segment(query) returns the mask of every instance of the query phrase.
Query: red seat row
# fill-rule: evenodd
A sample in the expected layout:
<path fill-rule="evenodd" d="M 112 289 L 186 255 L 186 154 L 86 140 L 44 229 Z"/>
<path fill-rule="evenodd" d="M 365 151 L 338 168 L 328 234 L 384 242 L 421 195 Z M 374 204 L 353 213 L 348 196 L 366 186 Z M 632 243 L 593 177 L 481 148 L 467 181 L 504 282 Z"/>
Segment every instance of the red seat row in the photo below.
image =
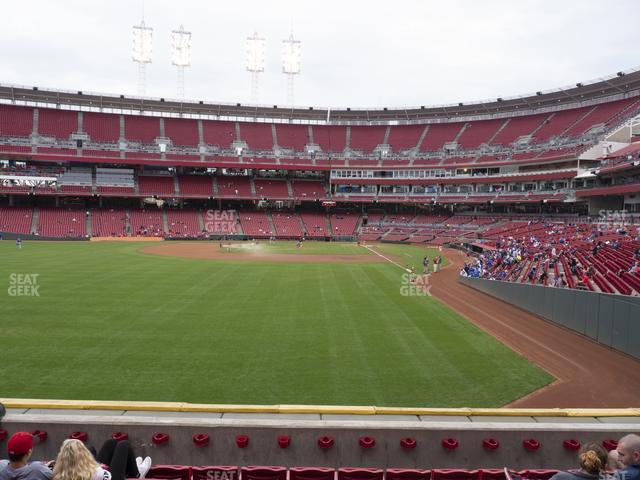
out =
<path fill-rule="evenodd" d="M 390 468 L 385 470 L 376 468 L 341 468 L 337 469 L 326 467 L 292 467 L 288 469 L 281 466 L 251 466 L 239 468 L 235 466 L 198 466 L 158 465 L 152 467 L 147 476 L 148 479 L 169 480 L 384 480 L 505 480 L 504 469 L 476 469 L 472 470 L 460 469 L 408 469 Z M 524 478 L 535 480 L 547 480 L 556 474 L 559 470 L 541 469 L 528 469 L 517 473 Z"/>

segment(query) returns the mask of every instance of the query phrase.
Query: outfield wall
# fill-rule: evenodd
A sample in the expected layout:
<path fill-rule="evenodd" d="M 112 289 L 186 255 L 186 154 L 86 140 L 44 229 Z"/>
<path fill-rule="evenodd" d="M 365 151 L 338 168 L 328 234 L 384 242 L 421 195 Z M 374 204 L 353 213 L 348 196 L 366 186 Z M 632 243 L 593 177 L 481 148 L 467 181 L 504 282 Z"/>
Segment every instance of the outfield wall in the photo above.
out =
<path fill-rule="evenodd" d="M 640 359 L 640 297 L 635 297 L 544 286 L 466 277 L 458 277 L 461 283 L 528 311 L 554 323 L 561 325 L 588 337 L 599 343 Z"/>

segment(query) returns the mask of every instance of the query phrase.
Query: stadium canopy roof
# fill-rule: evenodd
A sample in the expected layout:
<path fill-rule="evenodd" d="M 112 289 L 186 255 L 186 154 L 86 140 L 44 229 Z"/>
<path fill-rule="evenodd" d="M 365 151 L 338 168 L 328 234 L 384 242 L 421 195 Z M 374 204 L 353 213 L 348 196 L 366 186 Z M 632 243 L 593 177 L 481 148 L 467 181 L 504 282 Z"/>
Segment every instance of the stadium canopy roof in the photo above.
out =
<path fill-rule="evenodd" d="M 588 82 L 579 83 L 574 86 L 519 96 L 469 103 L 462 102 L 450 105 L 364 109 L 313 107 L 306 108 L 214 103 L 206 101 L 184 101 L 160 98 L 146 98 L 130 96 L 66 91 L 0 84 L 0 102 L 88 110 L 129 113 L 143 113 L 167 116 L 200 117 L 218 119 L 233 119 L 249 121 L 274 121 L 280 123 L 317 123 L 373 125 L 378 124 L 391 124 L 424 123 L 512 116 L 555 110 L 574 106 L 599 103 L 606 100 L 640 95 L 640 69 L 634 69 Z"/>

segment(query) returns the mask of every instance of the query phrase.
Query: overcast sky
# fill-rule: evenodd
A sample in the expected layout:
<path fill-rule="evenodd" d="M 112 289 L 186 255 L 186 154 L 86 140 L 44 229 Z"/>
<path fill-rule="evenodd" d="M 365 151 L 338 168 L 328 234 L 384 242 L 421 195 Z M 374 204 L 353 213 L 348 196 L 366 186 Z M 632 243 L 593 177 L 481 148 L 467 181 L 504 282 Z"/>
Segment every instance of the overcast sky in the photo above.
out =
<path fill-rule="evenodd" d="M 267 39 L 266 68 L 260 79 L 259 104 L 287 104 L 286 78 L 281 72 L 281 42 L 292 32 L 302 43 L 302 71 L 295 81 L 295 104 L 301 106 L 349 107 L 420 106 L 504 97 L 565 86 L 640 66 L 640 6 L 637 0 L 437 0 L 361 0 L 226 0 L 145 0 L 144 23 L 154 28 L 153 63 L 147 67 L 147 96 L 173 98 L 177 97 L 177 74 L 170 62 L 170 31 L 182 25 L 192 33 L 192 66 L 186 70 L 186 98 L 231 103 L 251 103 L 250 74 L 245 70 L 244 55 L 245 38 L 256 31 Z M 137 66 L 131 60 L 132 26 L 141 22 L 143 0 L 22 0 L 2 2 L 2 26 L 0 30 L 0 83 L 133 95 L 137 93 Z"/>

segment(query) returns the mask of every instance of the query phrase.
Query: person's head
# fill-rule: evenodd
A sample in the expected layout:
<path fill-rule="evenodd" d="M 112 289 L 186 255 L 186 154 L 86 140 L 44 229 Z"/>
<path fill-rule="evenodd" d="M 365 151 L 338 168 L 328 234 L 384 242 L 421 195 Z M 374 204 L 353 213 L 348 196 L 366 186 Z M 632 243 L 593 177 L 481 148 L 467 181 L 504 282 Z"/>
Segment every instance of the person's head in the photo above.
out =
<path fill-rule="evenodd" d="M 625 436 L 620 439 L 617 446 L 618 458 L 619 462 L 626 466 L 635 465 L 640 465 L 640 436 L 635 434 L 631 434 Z"/>
<path fill-rule="evenodd" d="M 27 432 L 17 432 L 11 436 L 8 442 L 8 456 L 11 463 L 26 463 L 31 455 L 34 443 L 33 436 Z"/>
<path fill-rule="evenodd" d="M 54 480 L 90 480 L 96 470 L 99 466 L 91 453 L 80 440 L 72 439 L 68 439 L 63 442 L 55 462 L 53 473 Z"/>
<path fill-rule="evenodd" d="M 608 457 L 607 452 L 603 447 L 595 443 L 590 443 L 585 445 L 580 449 L 579 458 L 580 468 L 590 474 L 596 474 L 605 469 Z"/>

